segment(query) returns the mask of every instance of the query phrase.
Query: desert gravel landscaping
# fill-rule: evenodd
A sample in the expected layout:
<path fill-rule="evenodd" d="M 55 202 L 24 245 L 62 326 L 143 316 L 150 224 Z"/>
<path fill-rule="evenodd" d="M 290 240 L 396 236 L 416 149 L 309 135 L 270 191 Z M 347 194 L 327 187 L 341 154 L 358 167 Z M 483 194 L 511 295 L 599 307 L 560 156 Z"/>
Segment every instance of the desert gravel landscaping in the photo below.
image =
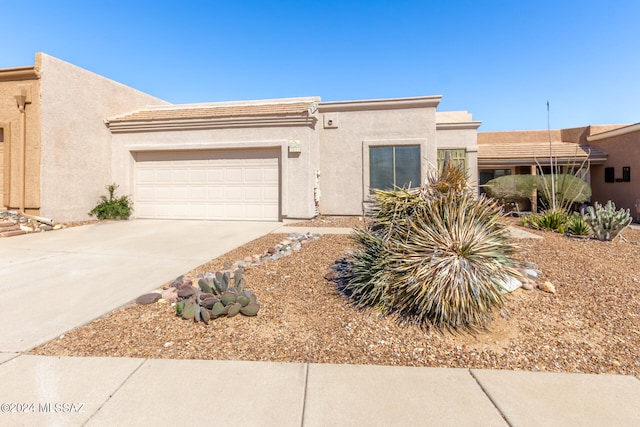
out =
<path fill-rule="evenodd" d="M 348 235 L 324 235 L 287 257 L 245 270 L 247 287 L 255 293 L 262 307 L 257 317 L 219 318 L 207 325 L 184 320 L 176 316 L 174 308 L 161 302 L 150 305 L 128 305 L 33 350 L 32 354 L 66 356 L 100 356 L 185 359 L 221 359 L 352 364 L 364 364 L 626 374 L 640 376 L 640 245 L 640 231 L 627 229 L 623 233 L 624 239 L 611 242 L 572 238 L 554 233 L 532 231 L 545 238 L 517 240 L 520 249 L 518 259 L 532 262 L 556 288 L 556 294 L 520 289 L 511 294 L 505 311 L 496 314 L 489 330 L 476 335 L 443 333 L 400 323 L 396 318 L 381 315 L 372 310 L 358 310 L 324 278 L 331 265 L 352 246 Z M 271 233 L 201 266 L 186 275 L 194 278 L 201 272 L 216 271 L 248 255 L 263 253 L 287 235 Z M 362 221 L 342 219 L 324 226 L 361 225 Z"/>

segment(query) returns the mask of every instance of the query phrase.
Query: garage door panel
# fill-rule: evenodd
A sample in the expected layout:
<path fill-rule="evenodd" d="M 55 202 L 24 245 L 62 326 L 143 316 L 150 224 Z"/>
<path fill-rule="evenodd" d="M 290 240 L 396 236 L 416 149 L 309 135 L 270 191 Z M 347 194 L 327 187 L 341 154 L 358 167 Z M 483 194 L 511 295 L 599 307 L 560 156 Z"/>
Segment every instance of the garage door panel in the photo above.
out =
<path fill-rule="evenodd" d="M 207 200 L 207 190 L 206 186 L 202 185 L 204 186 L 196 186 L 189 188 L 189 199 L 196 200 Z"/>
<path fill-rule="evenodd" d="M 158 183 L 169 183 L 173 181 L 174 177 L 174 173 L 172 170 L 168 169 L 157 169 L 154 171 L 153 182 Z"/>
<path fill-rule="evenodd" d="M 279 177 L 278 170 L 273 170 L 269 169 L 264 171 L 263 176 L 263 181 L 266 182 L 272 183 L 276 183 L 279 181 Z"/>
<path fill-rule="evenodd" d="M 188 152 L 158 152 L 136 153 L 136 206 L 136 215 L 141 218 L 167 218 L 237 220 L 279 220 L 279 150 L 211 150 Z"/>
<path fill-rule="evenodd" d="M 207 180 L 207 174 L 206 170 L 197 169 L 193 169 L 188 171 L 188 175 L 189 177 L 188 179 L 191 184 L 206 184 Z"/>
<path fill-rule="evenodd" d="M 264 190 L 263 188 L 263 193 L 262 197 L 264 201 L 269 202 L 271 206 L 275 204 L 277 208 L 277 204 L 279 199 L 279 192 L 277 188 L 272 189 L 270 188 L 265 188 Z"/>

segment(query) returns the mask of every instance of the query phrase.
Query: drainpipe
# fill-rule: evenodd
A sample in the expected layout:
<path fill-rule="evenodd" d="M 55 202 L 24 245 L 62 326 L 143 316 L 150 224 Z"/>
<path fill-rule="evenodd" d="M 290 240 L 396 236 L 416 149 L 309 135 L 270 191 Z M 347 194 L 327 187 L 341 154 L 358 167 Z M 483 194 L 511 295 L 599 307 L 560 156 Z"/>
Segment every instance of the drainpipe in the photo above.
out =
<path fill-rule="evenodd" d="M 24 214 L 25 212 L 26 190 L 26 113 L 25 109 L 27 102 L 27 97 L 26 90 L 21 90 L 21 94 L 15 96 L 15 97 L 21 116 L 20 136 L 21 152 L 20 157 L 21 173 L 20 188 L 21 186 L 20 207 L 20 212 Z"/>

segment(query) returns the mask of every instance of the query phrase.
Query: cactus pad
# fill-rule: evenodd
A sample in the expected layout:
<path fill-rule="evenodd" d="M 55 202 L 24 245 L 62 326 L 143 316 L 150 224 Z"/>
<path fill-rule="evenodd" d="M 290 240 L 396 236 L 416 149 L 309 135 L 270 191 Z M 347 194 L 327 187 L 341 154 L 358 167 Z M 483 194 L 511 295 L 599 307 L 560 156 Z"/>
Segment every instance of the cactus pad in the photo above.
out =
<path fill-rule="evenodd" d="M 243 315 L 251 317 L 252 316 L 256 316 L 261 306 L 257 303 L 251 303 L 246 306 L 241 308 L 240 311 Z"/>
<path fill-rule="evenodd" d="M 240 311 L 242 307 L 239 303 L 235 303 L 232 305 L 230 305 L 228 311 L 227 316 L 229 317 L 233 317 L 237 315 Z"/>

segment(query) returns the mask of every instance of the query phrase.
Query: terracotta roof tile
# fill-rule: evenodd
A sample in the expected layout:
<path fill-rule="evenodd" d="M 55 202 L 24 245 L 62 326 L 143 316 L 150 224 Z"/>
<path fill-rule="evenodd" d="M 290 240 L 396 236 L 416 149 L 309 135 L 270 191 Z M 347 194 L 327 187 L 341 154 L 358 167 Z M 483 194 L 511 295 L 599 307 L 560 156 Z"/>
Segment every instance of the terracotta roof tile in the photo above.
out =
<path fill-rule="evenodd" d="M 478 158 L 480 161 L 487 160 L 510 160 L 541 159 L 548 158 L 550 153 L 549 142 L 541 142 L 537 143 L 480 144 L 478 144 Z M 593 147 L 584 146 L 568 142 L 556 142 L 551 142 L 551 150 L 554 157 L 566 159 L 570 159 L 574 158 L 582 160 L 589 156 L 589 148 L 591 158 L 603 158 L 607 156 L 607 153 Z"/>
<path fill-rule="evenodd" d="M 300 115 L 307 113 L 313 102 L 293 102 L 291 103 L 253 104 L 243 105 L 179 106 L 173 107 L 152 108 L 138 111 L 125 115 L 109 119 L 110 123 L 130 121 L 156 121 L 167 120 L 221 118 L 234 117 L 267 116 Z"/>

